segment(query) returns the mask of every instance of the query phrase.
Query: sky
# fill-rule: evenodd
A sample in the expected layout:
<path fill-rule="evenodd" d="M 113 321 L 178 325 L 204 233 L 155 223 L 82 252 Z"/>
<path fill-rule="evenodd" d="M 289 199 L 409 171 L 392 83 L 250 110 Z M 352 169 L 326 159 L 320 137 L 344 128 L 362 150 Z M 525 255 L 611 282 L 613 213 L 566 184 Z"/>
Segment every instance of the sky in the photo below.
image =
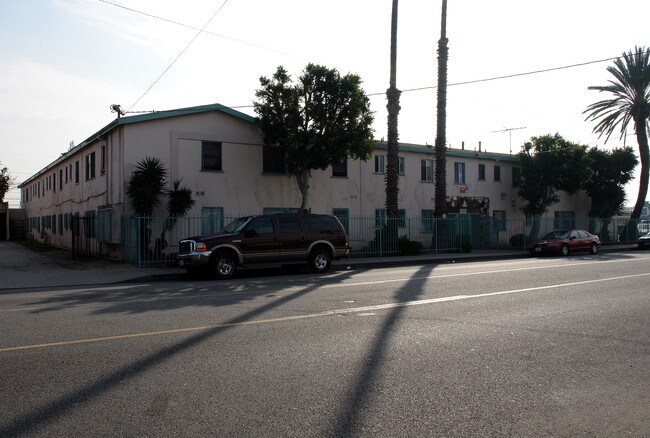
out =
<path fill-rule="evenodd" d="M 129 111 L 157 111 L 215 103 L 219 103 L 254 116 L 252 105 L 261 76 L 271 76 L 280 64 L 296 78 L 310 61 L 360 76 L 375 115 L 375 139 L 386 138 L 387 118 L 385 94 L 389 81 L 391 0 L 62 0 L 0 0 L 0 162 L 20 184 L 68 150 L 72 141 L 77 145 L 117 117 L 109 108 L 114 103 Z M 591 85 L 606 85 L 611 76 L 606 70 L 615 57 L 638 46 L 650 46 L 647 20 L 650 15 L 650 2 L 639 0 L 556 0 L 534 1 L 510 0 L 448 0 L 449 59 L 447 117 L 448 147 L 474 149 L 480 143 L 487 152 L 517 153 L 522 143 L 534 136 L 558 133 L 572 142 L 608 149 L 624 145 L 615 135 L 607 143 L 592 132 L 594 124 L 585 120 L 585 107 L 608 96 L 587 89 Z M 434 144 L 436 124 L 437 43 L 440 36 L 441 1 L 403 0 L 399 4 L 397 63 L 397 87 L 403 91 L 399 116 L 399 139 L 404 143 Z M 629 206 L 637 199 L 638 176 L 626 188 Z M 11 207 L 19 207 L 21 193 L 15 188 L 4 197 Z M 636 139 L 632 134 L 624 141 L 637 150 Z M 541 73 L 519 74 L 555 69 Z"/>

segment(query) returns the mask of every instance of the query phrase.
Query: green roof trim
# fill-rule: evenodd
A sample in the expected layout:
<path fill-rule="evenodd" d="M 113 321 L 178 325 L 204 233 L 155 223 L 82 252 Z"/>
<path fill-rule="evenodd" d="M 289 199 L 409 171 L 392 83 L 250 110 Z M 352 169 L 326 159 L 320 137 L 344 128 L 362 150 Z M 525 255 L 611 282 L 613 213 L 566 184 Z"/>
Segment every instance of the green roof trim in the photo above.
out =
<path fill-rule="evenodd" d="M 176 109 L 164 111 L 158 111 L 137 115 L 118 118 L 118 125 L 123 125 L 167 118 L 206 112 L 219 111 L 251 123 L 254 123 L 254 117 L 248 115 L 220 104 L 209 104 L 211 105 L 206 105 Z"/>
<path fill-rule="evenodd" d="M 249 123 L 254 123 L 254 117 L 217 103 L 213 104 L 162 111 L 156 111 L 148 113 L 131 116 L 118 117 L 69 151 L 62 153 L 60 157 L 20 184 L 16 187 L 21 188 L 44 174 L 59 163 L 96 140 L 103 135 L 108 133 L 118 126 L 182 116 L 201 113 L 218 111 L 232 116 Z"/>
<path fill-rule="evenodd" d="M 474 158 L 486 160 L 511 162 L 518 163 L 520 159 L 515 155 L 481 152 L 468 150 L 447 148 L 447 157 Z M 433 146 L 429 145 L 420 145 L 409 143 L 398 143 L 399 149 L 400 151 L 411 152 L 435 155 L 435 150 Z M 375 149 L 387 149 L 387 142 L 375 141 Z"/>

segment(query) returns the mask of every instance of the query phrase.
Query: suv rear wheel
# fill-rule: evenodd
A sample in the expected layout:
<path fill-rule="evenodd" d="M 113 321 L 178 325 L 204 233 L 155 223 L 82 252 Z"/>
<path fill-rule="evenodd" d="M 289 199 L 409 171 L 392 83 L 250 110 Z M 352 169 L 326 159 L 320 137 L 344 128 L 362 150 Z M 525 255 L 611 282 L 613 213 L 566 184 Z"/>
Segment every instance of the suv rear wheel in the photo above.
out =
<path fill-rule="evenodd" d="M 234 274 L 236 270 L 236 261 L 234 257 L 231 253 L 225 252 L 221 252 L 216 255 L 213 261 L 213 271 L 217 279 L 226 279 L 231 278 Z"/>
<path fill-rule="evenodd" d="M 311 254 L 309 260 L 309 266 L 312 272 L 317 273 L 324 273 L 328 271 L 331 265 L 331 255 L 327 250 L 323 249 L 315 249 Z"/>

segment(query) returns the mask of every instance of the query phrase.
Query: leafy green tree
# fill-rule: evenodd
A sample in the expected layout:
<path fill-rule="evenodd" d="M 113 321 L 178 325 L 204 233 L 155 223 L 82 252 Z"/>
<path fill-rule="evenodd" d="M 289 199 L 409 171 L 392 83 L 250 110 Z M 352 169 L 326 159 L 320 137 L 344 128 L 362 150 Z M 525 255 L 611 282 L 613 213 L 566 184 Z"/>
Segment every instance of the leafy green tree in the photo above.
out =
<path fill-rule="evenodd" d="M 536 238 L 539 228 L 539 217 L 545 213 L 549 207 L 559 201 L 558 191 L 564 191 L 571 195 L 581 189 L 592 176 L 590 161 L 586 147 L 567 141 L 558 134 L 533 137 L 523 145 L 522 150 L 518 155 L 522 178 L 518 193 L 523 200 L 522 212 L 533 217 L 533 225 L 529 236 L 532 241 Z"/>
<path fill-rule="evenodd" d="M 620 139 L 626 135 L 629 125 L 633 122 L 637 140 L 641 165 L 641 170 L 638 196 L 631 217 L 631 222 L 636 222 L 640 216 L 648 191 L 648 186 L 650 174 L 650 153 L 648 143 L 648 133 L 647 122 L 650 117 L 650 49 L 642 47 L 635 47 L 634 51 L 625 53 L 614 61 L 614 66 L 610 66 L 606 69 L 613 77 L 606 86 L 590 86 L 588 89 L 609 93 L 614 97 L 589 105 L 585 111 L 588 120 L 597 122 L 593 130 L 601 136 L 605 134 L 605 143 L 616 129 L 620 127 Z"/>
<path fill-rule="evenodd" d="M 301 211 L 309 207 L 309 178 L 313 169 L 325 170 L 328 166 L 342 163 L 348 158 L 367 160 L 374 150 L 372 131 L 373 114 L 369 107 L 369 100 L 362 88 L 359 76 L 352 74 L 341 76 L 337 70 L 309 63 L 295 84 L 281 65 L 271 78 L 260 77 L 261 88 L 256 91 L 255 111 L 257 115 L 256 121 L 267 147 L 278 148 L 285 156 L 289 172 L 294 173 L 302 198 Z"/>
<path fill-rule="evenodd" d="M 10 176 L 7 166 L 0 169 L 0 202 L 4 202 L 4 197 L 11 188 L 15 182 L 14 178 Z"/>
<path fill-rule="evenodd" d="M 592 169 L 592 177 L 585 183 L 584 188 L 591 200 L 590 217 L 601 219 L 602 223 L 600 236 L 603 241 L 610 241 L 608 225 L 611 217 L 619 212 L 625 201 L 625 192 L 624 187 L 633 177 L 632 173 L 638 162 L 631 147 L 626 147 L 609 151 L 593 148 L 588 151 Z M 595 222 L 590 221 L 590 232 L 595 232 Z"/>

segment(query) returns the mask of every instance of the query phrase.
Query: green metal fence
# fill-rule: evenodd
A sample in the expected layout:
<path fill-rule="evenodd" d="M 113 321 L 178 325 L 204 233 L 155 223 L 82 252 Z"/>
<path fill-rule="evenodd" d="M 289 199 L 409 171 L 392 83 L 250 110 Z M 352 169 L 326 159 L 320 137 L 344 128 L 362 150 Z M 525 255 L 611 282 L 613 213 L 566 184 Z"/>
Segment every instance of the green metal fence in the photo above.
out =
<path fill-rule="evenodd" d="M 348 234 L 352 257 L 380 257 L 402 255 L 435 253 L 464 252 L 480 249 L 507 249 L 520 250 L 528 248 L 532 241 L 554 230 L 570 228 L 583 229 L 600 236 L 602 244 L 625 243 L 634 243 L 639 235 L 650 231 L 650 221 L 644 220 L 629 224 L 627 219 L 573 219 L 567 220 L 541 219 L 536 221 L 531 219 L 500 220 L 494 217 L 465 214 L 457 214 L 444 219 L 428 217 L 403 217 L 391 219 L 382 217 L 346 216 L 343 221 Z M 220 232 L 227 223 L 241 216 L 206 215 L 202 216 L 174 218 L 166 217 L 144 217 L 124 216 L 121 222 L 121 247 L 123 260 L 140 265 L 175 265 L 178 242 L 187 237 Z"/>

